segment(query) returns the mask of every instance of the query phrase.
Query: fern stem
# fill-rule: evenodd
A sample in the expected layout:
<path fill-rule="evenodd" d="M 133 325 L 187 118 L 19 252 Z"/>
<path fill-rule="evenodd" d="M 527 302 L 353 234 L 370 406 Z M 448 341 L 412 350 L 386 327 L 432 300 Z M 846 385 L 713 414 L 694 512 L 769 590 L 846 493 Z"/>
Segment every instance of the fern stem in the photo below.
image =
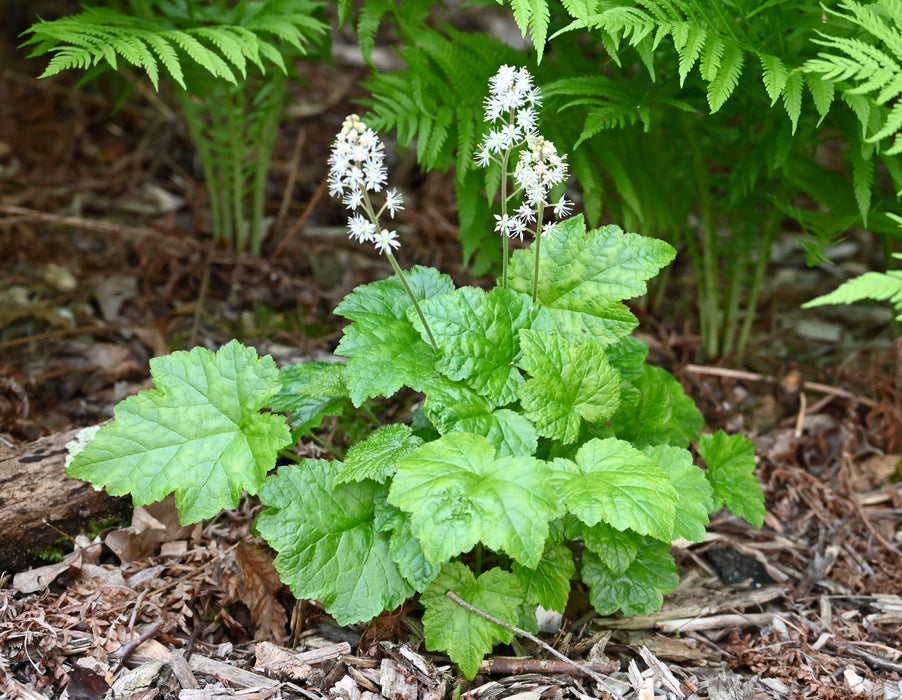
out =
<path fill-rule="evenodd" d="M 265 191 L 273 149 L 277 135 L 279 122 L 287 91 L 287 81 L 284 73 L 275 72 L 273 76 L 257 83 L 256 99 L 252 103 L 260 101 L 259 132 L 259 139 L 254 150 L 255 167 L 252 188 L 252 205 L 250 238 L 252 255 L 259 257 L 261 252 L 263 233 L 262 227 L 265 210 Z"/>
<path fill-rule="evenodd" d="M 706 356 L 711 359 L 719 355 L 718 338 L 718 326 L 720 315 L 718 295 L 719 291 L 717 270 L 718 254 L 718 243 L 711 198 L 711 188 L 707 166 L 704 160 L 703 150 L 695 134 L 696 124 L 689 123 L 685 118 L 684 134 L 690 149 L 697 187 L 701 235 L 702 239 L 701 258 L 700 310 L 702 339 Z"/>
<path fill-rule="evenodd" d="M 743 283 L 747 276 L 750 251 L 748 243 L 751 229 L 742 221 L 744 229 L 740 234 L 734 229 L 731 233 L 731 240 L 738 243 L 737 248 L 732 248 L 727 256 L 727 268 L 725 276 L 725 284 L 724 307 L 719 336 L 720 353 L 725 358 L 732 353 L 737 335 L 738 328 L 737 323 L 740 313 L 740 302 Z"/>
<path fill-rule="evenodd" d="M 228 153 L 230 172 L 230 183 L 231 225 L 233 249 L 240 254 L 244 252 L 247 236 L 244 219 L 242 176 L 241 178 L 244 140 L 241 126 L 236 118 L 236 110 L 241 109 L 241 105 L 236 103 L 235 97 L 238 90 L 227 89 L 226 114 L 227 131 L 229 136 Z"/>
<path fill-rule="evenodd" d="M 736 347 L 736 358 L 737 364 L 742 364 L 755 317 L 759 297 L 762 290 L 765 273 L 770 260 L 772 245 L 778 233 L 783 219 L 781 210 L 776 207 L 772 206 L 764 228 L 761 245 L 754 269 L 749 291 L 745 314 Z M 783 183 L 775 196 L 777 200 L 781 199 L 787 187 Z"/>

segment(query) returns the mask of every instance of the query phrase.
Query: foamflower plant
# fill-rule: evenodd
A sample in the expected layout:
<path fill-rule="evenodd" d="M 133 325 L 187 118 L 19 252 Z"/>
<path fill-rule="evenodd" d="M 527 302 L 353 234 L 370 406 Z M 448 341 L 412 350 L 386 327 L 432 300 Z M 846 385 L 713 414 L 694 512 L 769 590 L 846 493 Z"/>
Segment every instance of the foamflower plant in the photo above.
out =
<path fill-rule="evenodd" d="M 537 133 L 539 92 L 527 71 L 504 66 L 491 81 L 486 108 L 491 127 L 478 157 L 485 164 L 497 159 L 504 174 L 497 230 L 504 240 L 530 232 L 532 245 L 508 254 L 501 282 L 491 290 L 463 286 L 434 268 L 416 266 L 403 272 L 394 256 L 400 238 L 382 223 L 402 209 L 401 197 L 387 185 L 383 142 L 356 115 L 347 118 L 332 148 L 329 190 L 349 208 L 349 235 L 376 248 L 392 262 L 393 276 L 355 288 L 335 309 L 348 323 L 336 350 L 344 362 L 310 362 L 277 368 L 272 359 L 234 341 L 215 352 L 200 348 L 151 360 L 155 387 L 117 405 L 114 418 L 70 462 L 68 473 L 143 505 L 174 492 L 182 522 L 196 522 L 237 506 L 242 491 L 259 495 L 264 507 L 254 527 L 276 551 L 275 567 L 297 598 L 318 600 L 340 625 L 366 621 L 416 598 L 421 608 L 426 649 L 446 651 L 465 676 L 473 678 L 484 656 L 519 632 L 536 633 L 538 607 L 564 612 L 574 580 L 587 589 L 590 603 L 601 614 L 651 614 L 679 582 L 670 542 L 678 538 L 702 542 L 710 513 L 725 506 L 757 528 L 764 518 L 752 443 L 740 435 L 702 434 L 704 418 L 670 373 L 646 363 L 647 346 L 631 335 L 638 322 L 622 301 L 645 293 L 647 282 L 675 256 L 669 244 L 609 226 L 588 231 L 581 215 L 544 222 L 545 214 L 565 215 L 570 203 L 549 193 L 566 179 L 566 159 Z M 324 416 L 342 414 L 349 405 L 380 416 L 379 406 L 405 387 L 421 396 L 410 421 L 378 424 L 363 440 L 333 451 L 334 459 L 281 460 L 298 441 L 316 439 Z"/>

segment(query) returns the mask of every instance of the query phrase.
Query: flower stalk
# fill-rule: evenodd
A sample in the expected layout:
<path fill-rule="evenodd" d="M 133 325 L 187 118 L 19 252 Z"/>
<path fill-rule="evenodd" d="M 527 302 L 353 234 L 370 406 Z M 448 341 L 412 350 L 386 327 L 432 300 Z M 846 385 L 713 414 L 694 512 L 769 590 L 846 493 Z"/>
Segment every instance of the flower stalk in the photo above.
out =
<path fill-rule="evenodd" d="M 489 81 L 489 95 L 485 102 L 485 121 L 495 124 L 484 139 L 475 157 L 477 165 L 484 168 L 493 163 L 501 167 L 501 215 L 495 215 L 496 223 L 495 230 L 503 238 L 501 286 L 506 288 L 508 283 L 509 238 L 531 232 L 537 241 L 534 250 L 536 255 L 533 300 L 537 300 L 540 245 L 540 237 L 553 231 L 555 224 L 543 225 L 544 210 L 550 205 L 548 197 L 551 189 L 567 180 L 568 166 L 565 157 L 558 154 L 554 144 L 539 135 L 537 129 L 538 116 L 537 109 L 541 102 L 540 90 L 534 86 L 531 74 L 524 68 L 516 69 L 504 64 Z M 572 205 L 563 195 L 554 207 L 555 216 L 559 219 L 570 212 Z M 509 214 L 509 200 L 521 196 L 522 202 L 513 215 Z M 508 172 L 511 155 L 519 149 L 518 161 L 513 173 Z M 508 182 L 511 175 L 516 183 L 515 191 L 508 193 Z"/>
<path fill-rule="evenodd" d="M 403 209 L 403 199 L 396 189 L 388 189 L 385 194 L 385 201 L 377 211 L 370 197 L 370 192 L 380 193 L 387 181 L 387 170 L 384 164 L 384 147 L 378 135 L 364 124 L 357 114 L 346 117 L 333 146 L 329 161 L 330 169 L 328 180 L 330 194 L 334 197 L 341 198 L 346 207 L 353 212 L 361 208 L 364 214 L 354 213 L 348 220 L 349 236 L 360 243 L 371 242 L 380 253 L 385 254 L 409 297 L 425 329 L 434 350 L 438 351 L 438 346 L 431 329 L 409 284 L 392 251 L 400 247 L 397 231 L 380 227 L 380 216 L 387 211 L 392 219 L 396 212 Z"/>

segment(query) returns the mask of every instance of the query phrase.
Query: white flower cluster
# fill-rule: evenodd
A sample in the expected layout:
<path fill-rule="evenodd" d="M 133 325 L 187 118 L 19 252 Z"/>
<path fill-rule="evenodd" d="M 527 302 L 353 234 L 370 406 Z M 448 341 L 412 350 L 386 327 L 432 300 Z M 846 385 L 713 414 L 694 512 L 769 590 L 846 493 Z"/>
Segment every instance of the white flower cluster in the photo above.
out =
<path fill-rule="evenodd" d="M 403 209 L 401 195 L 394 189 L 387 190 L 384 203 L 378 213 L 374 212 L 367 193 L 380 192 L 387 182 L 387 172 L 384 162 L 384 147 L 377 133 L 363 123 L 357 114 L 347 116 L 333 145 L 329 161 L 330 168 L 328 182 L 330 195 L 341 200 L 352 212 L 362 208 L 366 214 L 355 213 L 349 218 L 348 227 L 350 237 L 362 243 L 371 241 L 381 253 L 386 253 L 400 246 L 396 231 L 377 227 L 379 215 L 387 209 L 392 219 L 398 210 Z"/>
<path fill-rule="evenodd" d="M 526 202 L 533 206 L 539 204 L 548 205 L 547 196 L 550 189 L 566 180 L 568 172 L 568 166 L 565 157 L 559 155 L 553 143 L 540 136 L 528 136 L 527 141 L 527 148 L 522 151 L 514 175 L 523 192 Z M 562 197 L 555 207 L 555 214 L 558 218 L 569 211 L 571 204 Z"/>
<path fill-rule="evenodd" d="M 514 148 L 523 142 L 527 136 L 535 134 L 537 119 L 536 108 L 542 103 L 539 89 L 533 86 L 533 78 L 525 67 L 516 70 L 511 66 L 503 65 L 489 81 L 489 95 L 485 101 L 485 121 L 493 123 L 502 120 L 502 124 L 490 131 L 476 155 L 477 164 L 485 168 L 492 160 L 492 156 L 501 154 Z"/>
<path fill-rule="evenodd" d="M 549 205 L 547 198 L 550 189 L 566 180 L 568 173 L 566 158 L 558 154 L 554 144 L 537 134 L 537 108 L 541 103 L 540 90 L 533 85 L 533 78 L 526 68 L 517 69 L 504 64 L 489 81 L 489 96 L 485 102 L 485 120 L 494 124 L 500 120 L 502 124 L 491 128 L 474 158 L 479 166 L 486 167 L 492 162 L 506 162 L 506 158 L 497 157 L 525 145 L 514 172 L 514 177 L 523 195 L 524 201 L 514 214 L 495 215 L 496 222 L 495 231 L 503 235 L 522 237 L 536 218 L 536 212 Z M 570 213 L 572 203 L 562 197 L 554 207 L 555 217 L 560 218 Z M 555 226 L 544 226 L 543 234 L 550 232 Z"/>

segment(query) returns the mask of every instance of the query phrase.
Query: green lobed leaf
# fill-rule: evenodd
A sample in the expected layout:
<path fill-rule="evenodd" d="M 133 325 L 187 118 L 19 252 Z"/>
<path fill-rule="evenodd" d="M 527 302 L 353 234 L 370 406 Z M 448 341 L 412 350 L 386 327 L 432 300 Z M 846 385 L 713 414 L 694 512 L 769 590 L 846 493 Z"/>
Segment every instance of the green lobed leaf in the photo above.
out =
<path fill-rule="evenodd" d="M 377 529 L 381 532 L 389 532 L 389 552 L 402 575 L 417 591 L 422 592 L 436 577 L 442 568 L 427 559 L 417 538 L 413 535 L 408 514 L 387 502 L 386 498 L 380 494 L 375 502 L 375 520 Z"/>
<path fill-rule="evenodd" d="M 600 615 L 611 615 L 619 609 L 627 616 L 651 614 L 661 608 L 664 594 L 674 591 L 680 584 L 676 565 L 669 552 L 670 544 L 646 538 L 639 548 L 637 556 L 626 570 L 618 574 L 608 568 L 594 551 L 586 551 L 583 556 L 582 579 L 590 588 L 590 603 Z"/>
<path fill-rule="evenodd" d="M 497 568 L 489 569 L 478 578 L 461 562 L 452 562 L 445 565 L 439 575 L 422 595 L 420 601 L 426 609 L 422 617 L 427 650 L 445 650 L 467 678 L 473 679 L 483 658 L 498 643 L 509 643 L 513 638 L 513 632 L 468 610 L 448 597 L 446 592 L 451 591 L 478 609 L 511 624 L 517 624 L 523 592 L 515 575 Z"/>
<path fill-rule="evenodd" d="M 509 409 L 496 409 L 492 402 L 476 393 L 462 382 L 455 382 L 440 376 L 429 381 L 425 389 L 426 399 L 424 406 L 425 414 L 442 435 L 454 432 L 474 433 L 485 437 L 496 446 L 499 456 L 528 456 L 534 453 L 538 443 L 538 436 L 532 423 L 520 413 Z"/>
<path fill-rule="evenodd" d="M 462 287 L 449 295 L 428 299 L 420 306 L 442 353 L 435 363 L 439 370 L 452 380 L 464 380 L 479 394 L 487 397 L 497 405 L 509 404 L 516 399 L 516 389 L 524 381 L 514 363 L 520 352 L 517 330 L 530 327 L 537 316 L 545 310 L 532 304 L 528 295 L 497 287 L 490 292 L 474 287 Z M 407 315 L 416 328 L 422 331 L 422 324 L 412 308 Z"/>
<path fill-rule="evenodd" d="M 394 609 L 413 594 L 414 590 L 401 574 L 391 555 L 388 534 L 377 530 L 374 513 L 374 501 L 387 489 L 371 481 L 339 484 L 334 481 L 341 463 L 322 460 L 305 460 L 302 464 L 284 466 L 268 479 L 261 492 L 261 500 L 265 507 L 256 521 L 256 530 L 278 552 L 274 564 L 282 579 L 299 599 L 322 599 L 326 610 L 342 625 L 371 619 L 386 609 Z"/>
<path fill-rule="evenodd" d="M 403 424 L 382 425 L 366 439 L 350 448 L 345 456 L 345 460 L 336 478 L 336 484 L 367 479 L 382 483 L 394 474 L 399 460 L 404 456 L 423 444 L 423 440 L 415 435 L 411 427 Z"/>
<path fill-rule="evenodd" d="M 605 522 L 620 530 L 632 529 L 640 534 L 648 535 L 667 542 L 671 542 L 674 525 L 676 493 L 662 469 L 633 445 L 615 438 L 599 439 L 595 438 L 585 443 L 578 451 L 574 460 L 559 458 L 548 464 L 554 472 L 554 482 L 558 487 L 567 510 L 589 526 Z"/>
<path fill-rule="evenodd" d="M 623 406 L 612 419 L 611 423 L 617 437 L 641 447 L 663 444 L 686 448 L 692 441 L 697 439 L 704 427 L 704 418 L 692 399 L 686 395 L 680 383 L 669 373 L 661 368 L 645 365 L 643 375 L 635 384 L 639 392 L 639 398 L 636 403 Z"/>
<path fill-rule="evenodd" d="M 550 324 L 546 327 L 539 323 L 533 324 L 533 329 L 554 331 L 577 342 L 584 340 L 588 335 L 607 347 L 627 337 L 638 325 L 638 319 L 622 302 L 609 302 L 602 299 L 571 300 L 576 302 L 576 309 L 565 308 L 562 300 L 552 309 L 548 310 Z"/>
<path fill-rule="evenodd" d="M 662 468 L 676 492 L 675 514 L 673 539 L 682 538 L 702 543 L 705 536 L 705 527 L 709 521 L 708 514 L 712 511 L 713 499 L 713 489 L 707 479 L 704 471 L 694 464 L 691 453 L 685 449 L 668 445 L 647 446 L 641 451 Z"/>
<path fill-rule="evenodd" d="M 591 337 L 576 345 L 559 336 L 524 329 L 519 332 L 523 354 L 518 364 L 532 376 L 518 390 L 525 415 L 534 422 L 538 433 L 543 436 L 557 439 L 565 443 L 572 443 L 578 438 L 582 421 L 602 422 L 611 417 L 618 407 L 621 377 L 610 365 L 603 346 Z"/>
<path fill-rule="evenodd" d="M 754 445 L 751 440 L 741 434 L 727 435 L 722 429 L 716 433 L 702 435 L 699 444 L 699 452 L 708 467 L 707 477 L 713 489 L 713 510 L 725 505 L 735 514 L 744 519 L 755 527 L 760 528 L 766 515 L 764 494 L 758 481 L 754 474 L 756 466 Z"/>
<path fill-rule="evenodd" d="M 600 309 L 613 308 L 608 305 L 646 293 L 646 282 L 673 260 L 676 251 L 668 244 L 659 240 L 624 232 L 615 225 L 586 231 L 584 217 L 577 216 L 561 222 L 552 236 L 543 238 L 539 266 L 538 299 L 554 314 L 556 309 L 596 316 Z M 526 293 L 532 293 L 535 258 L 532 247 L 526 250 L 517 250 L 511 255 L 509 278 L 511 288 Z M 624 320 L 618 312 L 614 320 L 622 326 Z"/>
<path fill-rule="evenodd" d="M 634 405 L 640 400 L 641 395 L 637 385 L 644 374 L 645 361 L 649 351 L 648 347 L 644 342 L 633 336 L 627 336 L 607 347 L 606 352 L 610 365 L 621 374 L 622 381 L 620 390 L 621 406 L 625 404 Z"/>
<path fill-rule="evenodd" d="M 290 365 L 282 368 L 280 374 L 282 385 L 278 393 L 267 403 L 267 407 L 276 412 L 289 411 L 291 424 L 301 435 L 320 425 L 324 416 L 341 414 L 349 398 L 348 391 L 343 378 L 344 364 L 335 362 L 309 362 Z"/>
<path fill-rule="evenodd" d="M 572 579 L 577 572 L 570 549 L 563 545 L 557 545 L 552 547 L 548 547 L 536 568 L 528 568 L 516 562 L 512 566 L 512 572 L 518 579 L 523 589 L 525 601 L 535 602 L 547 609 L 563 613 L 569 599 Z"/>
<path fill-rule="evenodd" d="M 591 527 L 587 527 L 582 533 L 583 540 L 587 549 L 597 555 L 602 563 L 614 573 L 619 575 L 626 571 L 638 555 L 639 549 L 644 541 L 644 537 L 629 529 L 621 531 L 603 522 L 601 522 Z"/>
<path fill-rule="evenodd" d="M 224 508 L 237 508 L 242 490 L 256 494 L 276 460 L 278 451 L 291 443 L 290 431 L 282 416 L 259 413 L 280 387 L 279 373 L 271 356 L 258 357 L 256 350 L 232 341 L 215 353 L 201 347 L 153 359 L 149 364 L 157 389 L 144 390 L 116 405 L 114 422 L 102 427 L 93 440 L 74 459 L 66 471 L 71 477 L 85 479 L 115 495 L 131 494 L 136 506 L 156 502 L 175 491 L 180 520 L 187 525 L 216 515 Z"/>
<path fill-rule="evenodd" d="M 526 566 L 533 567 L 539 563 L 549 531 L 548 521 L 560 514 L 558 495 L 548 486 L 552 475 L 546 463 L 531 457 L 497 457 L 495 446 L 483 436 L 466 433 L 453 433 L 423 445 L 400 461 L 389 492 L 389 502 L 410 514 L 411 526 L 429 560 L 439 565 L 481 542 L 492 549 L 503 551 Z"/>
<path fill-rule="evenodd" d="M 405 385 L 419 391 L 425 380 L 435 373 L 435 358 L 433 348 L 423 340 L 407 318 L 407 309 L 413 305 L 400 279 L 393 277 L 358 287 L 339 304 L 334 312 L 354 321 L 345 331 L 336 352 L 350 358 L 347 364 L 346 375 L 352 401 L 357 407 L 367 399 L 378 395 L 391 396 Z M 431 268 L 416 266 L 407 273 L 407 280 L 417 300 L 421 302 L 430 297 L 450 293 L 454 288 L 452 279 Z"/>

